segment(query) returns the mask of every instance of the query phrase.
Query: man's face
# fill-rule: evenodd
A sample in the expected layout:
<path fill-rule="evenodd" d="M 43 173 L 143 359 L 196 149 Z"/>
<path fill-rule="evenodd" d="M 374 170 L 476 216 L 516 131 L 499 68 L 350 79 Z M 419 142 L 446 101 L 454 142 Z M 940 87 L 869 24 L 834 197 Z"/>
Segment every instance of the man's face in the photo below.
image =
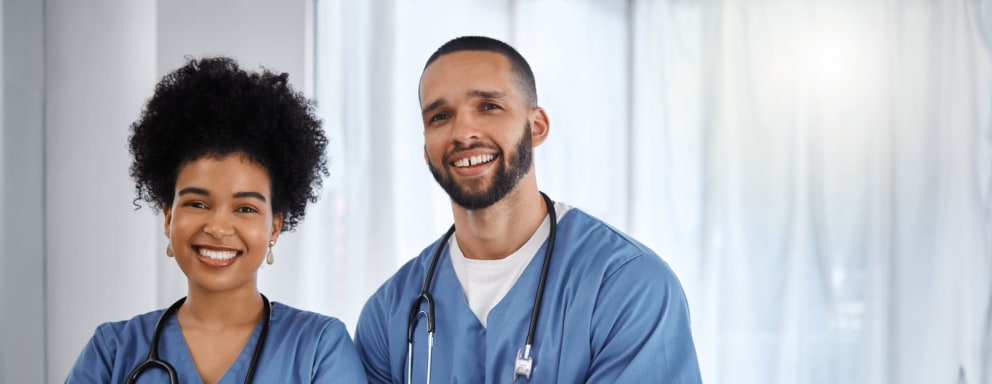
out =
<path fill-rule="evenodd" d="M 531 110 L 516 87 L 509 60 L 497 53 L 482 51 L 461 51 L 442 56 L 425 69 L 421 79 L 420 91 L 425 140 L 425 159 L 433 176 L 455 203 L 467 209 L 482 209 L 490 206 L 505 197 L 532 168 L 532 135 L 529 117 Z"/>

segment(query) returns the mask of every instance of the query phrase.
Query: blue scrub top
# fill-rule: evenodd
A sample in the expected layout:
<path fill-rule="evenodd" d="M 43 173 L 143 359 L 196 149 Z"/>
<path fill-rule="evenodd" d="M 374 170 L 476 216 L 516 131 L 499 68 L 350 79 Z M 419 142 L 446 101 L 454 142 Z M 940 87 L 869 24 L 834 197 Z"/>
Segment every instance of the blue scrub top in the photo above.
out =
<path fill-rule="evenodd" d="M 366 377 L 354 345 L 344 325 L 338 319 L 272 302 L 270 328 L 256 368 L 254 383 L 366 383 Z M 67 378 L 65 383 L 124 383 L 133 369 L 147 358 L 155 324 L 165 311 L 159 310 L 137 316 L 129 320 L 101 324 L 84 348 Z M 159 357 L 173 366 L 177 372 L 179 383 L 203 383 L 194 365 L 175 315 L 168 316 L 159 343 Z M 260 321 L 239 356 L 218 383 L 243 383 L 261 331 Z M 153 368 L 143 371 L 137 383 L 169 383 L 168 376 L 164 369 Z"/>
<path fill-rule="evenodd" d="M 701 383 L 701 378 L 691 333 L 688 305 L 681 285 L 667 264 L 648 248 L 579 209 L 571 209 L 560 221 L 532 351 L 534 365 L 531 379 L 518 378 L 518 382 L 549 383 Z M 513 287 L 488 315 L 488 327 L 483 327 L 468 306 L 445 247 L 437 267 L 431 289 L 436 305 L 436 324 L 431 374 L 432 383 L 512 383 L 516 354 L 524 346 L 544 253 L 546 241 Z M 365 305 L 357 326 L 355 340 L 371 383 L 400 383 L 406 380 L 407 350 L 407 326 L 410 307 L 421 289 L 433 252 L 439 244 L 435 242 L 391 277 Z M 427 363 L 426 319 L 419 319 L 414 335 L 413 382 L 425 383 Z"/>

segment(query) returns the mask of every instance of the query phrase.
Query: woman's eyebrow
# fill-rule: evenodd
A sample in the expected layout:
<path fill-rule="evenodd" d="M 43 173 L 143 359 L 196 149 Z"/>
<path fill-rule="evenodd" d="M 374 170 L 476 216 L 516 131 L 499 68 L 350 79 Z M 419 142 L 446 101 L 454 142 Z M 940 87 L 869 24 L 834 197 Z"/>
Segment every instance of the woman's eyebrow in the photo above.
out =
<path fill-rule="evenodd" d="M 263 202 L 267 202 L 267 199 L 261 193 L 248 191 L 241 192 L 237 192 L 233 194 L 233 198 L 249 198 L 247 197 L 255 198 Z"/>

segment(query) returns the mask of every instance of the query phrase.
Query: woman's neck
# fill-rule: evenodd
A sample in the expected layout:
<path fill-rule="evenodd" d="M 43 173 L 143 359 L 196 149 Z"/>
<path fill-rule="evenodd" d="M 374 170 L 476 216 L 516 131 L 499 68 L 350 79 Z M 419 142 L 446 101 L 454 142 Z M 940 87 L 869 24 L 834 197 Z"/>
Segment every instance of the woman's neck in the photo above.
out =
<path fill-rule="evenodd" d="M 190 289 L 186 301 L 179 310 L 177 316 L 184 328 L 193 327 L 204 329 L 217 329 L 242 326 L 254 326 L 261 317 L 264 311 L 262 298 L 256 289 L 250 289 L 220 292 L 205 292 L 198 290 Z"/>

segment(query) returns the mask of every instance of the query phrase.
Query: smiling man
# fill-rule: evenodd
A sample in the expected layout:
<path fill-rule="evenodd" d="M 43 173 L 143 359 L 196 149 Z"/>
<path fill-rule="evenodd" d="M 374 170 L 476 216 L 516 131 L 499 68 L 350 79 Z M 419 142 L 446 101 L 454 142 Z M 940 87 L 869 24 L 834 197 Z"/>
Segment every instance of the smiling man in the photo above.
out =
<path fill-rule="evenodd" d="M 581 210 L 552 200 L 538 190 L 532 150 L 548 138 L 550 124 L 546 112 L 538 106 L 533 73 L 524 58 L 509 45 L 489 37 L 460 37 L 441 46 L 427 61 L 419 87 L 425 140 L 424 158 L 432 175 L 450 197 L 455 224 L 450 231 L 401 268 L 366 302 L 354 336 L 371 382 L 505 383 L 514 381 L 542 383 L 620 382 L 701 383 L 690 327 L 688 305 L 679 281 L 664 261 L 647 247 Z"/>

